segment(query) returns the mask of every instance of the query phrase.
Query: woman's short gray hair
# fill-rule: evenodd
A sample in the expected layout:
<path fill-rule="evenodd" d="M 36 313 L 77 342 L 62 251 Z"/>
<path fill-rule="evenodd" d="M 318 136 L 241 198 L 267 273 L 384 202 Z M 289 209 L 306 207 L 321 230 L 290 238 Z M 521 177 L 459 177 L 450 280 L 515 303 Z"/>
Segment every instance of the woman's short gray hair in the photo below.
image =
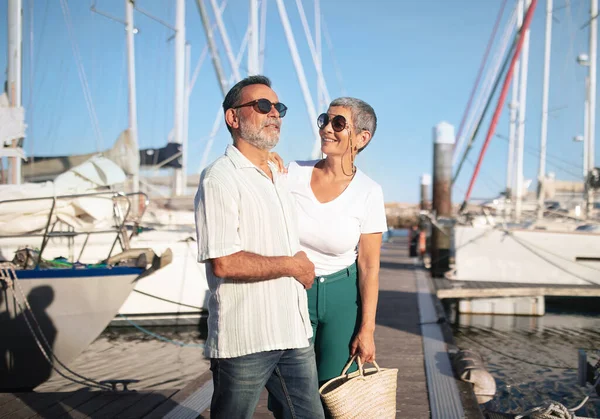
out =
<path fill-rule="evenodd" d="M 330 103 L 330 107 L 338 106 L 350 109 L 353 123 L 353 128 L 358 131 L 370 131 L 372 140 L 377 127 L 377 118 L 374 109 L 367 103 L 360 99 L 351 97 L 341 97 L 336 99 L 335 99 Z M 357 151 L 362 151 L 370 142 L 369 143 Z"/>

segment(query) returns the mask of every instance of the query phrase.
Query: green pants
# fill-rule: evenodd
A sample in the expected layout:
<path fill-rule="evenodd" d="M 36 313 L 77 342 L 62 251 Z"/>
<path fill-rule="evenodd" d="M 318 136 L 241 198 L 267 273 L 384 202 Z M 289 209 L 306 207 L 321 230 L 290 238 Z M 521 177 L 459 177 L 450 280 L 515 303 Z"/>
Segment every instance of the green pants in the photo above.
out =
<path fill-rule="evenodd" d="M 313 338 L 320 386 L 330 379 L 340 375 L 350 356 L 350 344 L 358 329 L 360 322 L 360 297 L 358 289 L 357 262 L 335 273 L 315 278 L 313 286 L 307 291 L 309 312 L 313 333 Z M 357 371 L 357 366 L 354 362 L 348 372 Z"/>

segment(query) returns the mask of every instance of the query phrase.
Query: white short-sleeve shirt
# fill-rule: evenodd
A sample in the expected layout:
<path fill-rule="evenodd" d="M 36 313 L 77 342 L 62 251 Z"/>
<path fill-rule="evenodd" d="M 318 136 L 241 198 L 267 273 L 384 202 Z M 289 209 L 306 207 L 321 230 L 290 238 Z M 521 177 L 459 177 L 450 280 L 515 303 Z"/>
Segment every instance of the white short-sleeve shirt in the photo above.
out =
<path fill-rule="evenodd" d="M 229 145 L 224 155 L 203 171 L 195 201 L 195 209 L 198 244 L 198 260 L 202 262 L 244 251 L 266 256 L 292 256 L 299 251 L 299 244 L 295 206 L 284 176 L 280 176 L 276 169 L 272 170 L 274 181 L 254 165 L 234 146 Z M 205 263 L 210 292 L 208 307 L 208 335 L 205 346 L 205 355 L 210 358 L 230 358 L 265 351 L 308 347 L 312 331 L 308 312 L 306 290 L 295 278 L 287 277 L 264 281 L 246 282 L 216 277 L 213 272 L 211 263 Z"/>
<path fill-rule="evenodd" d="M 357 247 L 361 234 L 378 233 L 387 231 L 387 225 L 382 188 L 359 169 L 345 191 L 331 202 L 320 203 L 315 196 L 310 185 L 314 166 L 318 160 L 289 162 L 287 177 L 290 189 L 296 201 L 301 250 L 305 251 L 308 257 L 315 265 L 316 275 L 325 275 L 336 272 L 352 264 L 357 258 Z"/>

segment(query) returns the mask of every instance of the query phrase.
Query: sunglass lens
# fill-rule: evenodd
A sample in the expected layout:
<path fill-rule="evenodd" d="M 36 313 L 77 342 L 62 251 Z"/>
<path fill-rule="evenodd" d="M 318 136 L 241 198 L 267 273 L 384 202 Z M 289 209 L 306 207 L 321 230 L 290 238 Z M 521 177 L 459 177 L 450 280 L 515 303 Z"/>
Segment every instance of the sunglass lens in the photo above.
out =
<path fill-rule="evenodd" d="M 325 113 L 322 114 L 318 116 L 317 122 L 318 128 L 321 129 L 325 127 L 328 123 L 329 122 L 329 118 L 327 114 Z"/>
<path fill-rule="evenodd" d="M 332 120 L 332 127 L 334 131 L 339 132 L 343 130 L 346 126 L 346 121 L 344 117 L 340 115 L 336 115 Z"/>
<path fill-rule="evenodd" d="M 279 112 L 279 116 L 282 118 L 286 115 L 287 109 L 287 107 L 282 103 L 278 103 L 274 104 L 275 109 Z"/>
<path fill-rule="evenodd" d="M 272 105 L 270 101 L 266 99 L 259 99 L 257 102 L 257 108 L 260 113 L 266 114 L 270 112 L 271 110 Z"/>

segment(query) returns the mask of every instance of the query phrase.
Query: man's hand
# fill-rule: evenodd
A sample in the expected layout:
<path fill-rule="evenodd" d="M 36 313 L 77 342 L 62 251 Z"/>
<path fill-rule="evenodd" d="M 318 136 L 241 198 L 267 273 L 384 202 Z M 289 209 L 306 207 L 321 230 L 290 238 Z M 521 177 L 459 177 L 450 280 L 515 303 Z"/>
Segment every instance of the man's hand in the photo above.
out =
<path fill-rule="evenodd" d="M 297 280 L 303 285 L 305 289 L 310 289 L 314 281 L 315 275 L 315 268 L 313 263 L 311 262 L 303 251 L 301 251 L 296 253 L 293 257 L 294 262 L 295 266 L 293 277 Z"/>

